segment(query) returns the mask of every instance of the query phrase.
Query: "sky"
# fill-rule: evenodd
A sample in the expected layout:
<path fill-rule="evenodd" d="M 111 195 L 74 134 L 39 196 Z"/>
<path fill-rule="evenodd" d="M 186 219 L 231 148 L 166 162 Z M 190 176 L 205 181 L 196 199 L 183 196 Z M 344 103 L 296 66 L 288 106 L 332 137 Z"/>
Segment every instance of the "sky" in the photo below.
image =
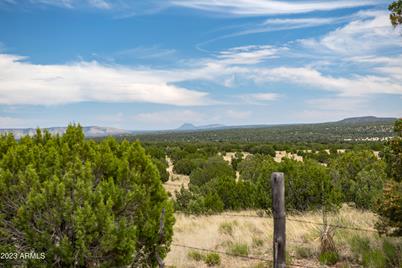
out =
<path fill-rule="evenodd" d="M 402 30 L 391 26 L 387 7 L 390 1 L 376 0 L 334 0 L 330 1 L 308 0 L 145 0 L 0 0 L 0 128 L 53 127 L 76 123 L 86 126 L 104 126 L 135 130 L 155 130 L 176 128 L 185 122 L 199 125 L 214 124 L 237 125 L 324 122 L 339 120 L 346 117 L 373 115 L 398 117 L 402 116 Z"/>

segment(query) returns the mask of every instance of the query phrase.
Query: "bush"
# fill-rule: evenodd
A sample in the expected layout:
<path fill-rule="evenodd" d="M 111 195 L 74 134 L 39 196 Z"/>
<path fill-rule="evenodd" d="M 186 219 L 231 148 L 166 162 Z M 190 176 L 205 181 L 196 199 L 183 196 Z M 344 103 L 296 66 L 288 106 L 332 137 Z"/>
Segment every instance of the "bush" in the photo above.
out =
<path fill-rule="evenodd" d="M 178 160 L 174 163 L 174 167 L 173 169 L 175 173 L 180 174 L 186 175 L 190 175 L 192 171 L 196 168 L 196 166 L 195 162 L 187 158 L 186 158 Z"/>
<path fill-rule="evenodd" d="M 197 251 L 192 251 L 194 250 L 188 252 L 188 257 L 193 260 L 198 261 L 200 261 L 204 259 L 204 255 L 201 253 Z"/>
<path fill-rule="evenodd" d="M 202 166 L 194 170 L 190 175 L 190 181 L 191 185 L 200 186 L 205 184 L 215 178 L 222 177 L 231 177 L 235 178 L 235 172 L 227 162 L 220 157 L 212 157 L 207 160 Z"/>
<path fill-rule="evenodd" d="M 153 163 L 154 163 L 158 170 L 160 177 L 161 181 L 163 182 L 167 182 L 169 179 L 169 174 L 167 170 L 168 166 L 168 165 L 165 159 L 152 158 Z"/>
<path fill-rule="evenodd" d="M 324 252 L 320 254 L 319 259 L 320 263 L 326 265 L 333 265 L 337 263 L 339 259 L 339 257 L 338 253 L 334 252 Z"/>
<path fill-rule="evenodd" d="M 395 244 L 390 241 L 387 239 L 383 240 L 382 251 L 384 253 L 386 260 L 386 262 L 388 267 L 402 267 L 402 242 L 399 242 L 399 244 Z"/>
<path fill-rule="evenodd" d="M 235 243 L 231 245 L 230 244 L 229 253 L 234 255 L 237 256 L 248 256 L 249 252 L 249 248 L 247 244 L 243 243 Z"/>
<path fill-rule="evenodd" d="M 173 209 L 159 178 L 157 169 L 138 142 L 130 143 L 126 141 L 119 143 L 113 138 L 107 138 L 98 143 L 85 139 L 81 126 L 69 126 L 63 137 L 44 135 L 38 130 L 34 137 L 25 137 L 9 146 L 6 152 L 0 156 L 0 209 L 1 213 L 0 230 L 0 250 L 7 246 L 11 250 L 26 249 L 30 251 L 46 253 L 46 260 L 24 260 L 23 266 L 32 267 L 40 265 L 61 267 L 86 266 L 120 267 L 130 265 L 134 260 L 137 266 L 151 266 L 156 264 L 156 252 L 162 258 L 166 255 L 173 233 Z M 166 210 L 164 221 L 164 237 L 161 241 L 158 231 L 162 208 Z"/>
<path fill-rule="evenodd" d="M 207 265 L 210 266 L 220 265 L 221 262 L 220 255 L 216 253 L 208 253 L 205 257 L 205 259 L 204 260 Z"/>

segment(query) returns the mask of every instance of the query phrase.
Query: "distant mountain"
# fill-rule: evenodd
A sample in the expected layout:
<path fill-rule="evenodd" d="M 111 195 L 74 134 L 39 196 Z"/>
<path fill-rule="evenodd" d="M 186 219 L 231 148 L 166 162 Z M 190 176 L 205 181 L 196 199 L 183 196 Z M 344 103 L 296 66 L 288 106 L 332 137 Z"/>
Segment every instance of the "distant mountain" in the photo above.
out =
<path fill-rule="evenodd" d="M 179 127 L 180 128 L 175 129 L 175 131 L 190 131 L 205 130 L 218 129 L 222 129 L 226 127 L 226 126 L 219 124 L 213 124 L 200 126 L 196 126 L 190 123 L 184 123 L 184 124 Z"/>
<path fill-rule="evenodd" d="M 362 123 L 372 123 L 388 121 L 394 121 L 398 118 L 386 117 L 382 117 L 368 116 L 365 116 L 361 117 L 356 117 L 346 118 L 335 123 L 353 124 Z"/>
<path fill-rule="evenodd" d="M 121 129 L 108 127 L 88 126 L 90 127 L 83 127 L 83 130 L 86 137 L 96 137 L 113 136 L 128 135 L 132 132 Z M 18 139 L 22 137 L 27 135 L 32 136 L 36 134 L 36 128 L 17 128 L 13 129 L 0 129 L 0 134 L 11 133 Z M 54 135 L 58 134 L 61 135 L 65 133 L 67 127 L 53 127 L 49 128 L 44 128 Z"/>

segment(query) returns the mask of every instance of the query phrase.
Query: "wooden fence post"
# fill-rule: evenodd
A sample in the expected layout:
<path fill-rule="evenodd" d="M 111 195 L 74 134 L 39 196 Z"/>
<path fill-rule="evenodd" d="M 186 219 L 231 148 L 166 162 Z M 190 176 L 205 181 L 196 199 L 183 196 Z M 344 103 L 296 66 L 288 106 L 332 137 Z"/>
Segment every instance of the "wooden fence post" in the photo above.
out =
<path fill-rule="evenodd" d="M 286 227 L 285 204 L 285 193 L 284 174 L 279 172 L 274 172 L 271 177 L 272 193 L 272 202 L 274 225 L 273 253 L 274 268 L 286 268 L 286 257 L 285 253 L 286 243 Z"/>

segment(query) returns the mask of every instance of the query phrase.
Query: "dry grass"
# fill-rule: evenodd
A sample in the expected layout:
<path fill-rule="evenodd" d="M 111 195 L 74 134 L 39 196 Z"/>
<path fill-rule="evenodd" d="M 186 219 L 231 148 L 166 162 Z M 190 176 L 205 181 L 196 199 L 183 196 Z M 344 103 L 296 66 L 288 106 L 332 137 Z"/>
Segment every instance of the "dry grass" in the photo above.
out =
<path fill-rule="evenodd" d="M 249 256 L 256 256 L 268 259 L 272 259 L 272 239 L 273 227 L 271 218 L 234 216 L 233 213 L 224 213 L 220 215 L 202 216 L 192 216 L 176 213 L 173 243 L 226 252 L 230 252 L 232 247 L 238 245 L 247 245 Z M 306 223 L 297 222 L 287 220 L 287 249 L 293 263 L 314 266 L 320 266 L 316 257 L 320 247 L 320 233 L 322 226 Z M 345 205 L 337 215 L 328 215 L 328 223 L 368 229 L 374 228 L 376 217 L 373 213 L 360 211 Z M 166 260 L 167 265 L 177 267 L 207 267 L 204 263 L 191 260 L 188 256 L 189 249 L 172 246 Z M 340 255 L 344 258 L 350 256 L 349 242 L 352 237 L 360 232 L 352 230 L 336 229 L 334 235 L 335 244 Z M 221 254 L 221 267 L 254 267 L 261 265 L 261 261 L 228 256 Z M 298 215 L 288 215 L 291 218 L 314 222 L 322 222 L 321 213 L 317 212 L 311 212 Z M 300 251 L 300 247 L 308 248 L 314 257 L 307 259 L 302 259 L 296 251 Z M 374 242 L 379 239 L 377 233 L 361 233 L 367 237 Z M 256 211 L 243 211 L 234 214 L 257 216 Z"/>
<path fill-rule="evenodd" d="M 303 157 L 296 154 L 294 154 L 284 151 L 276 151 L 276 156 L 275 154 L 274 160 L 277 162 L 281 162 L 283 158 L 286 158 L 284 157 L 298 161 L 303 161 Z"/>
<path fill-rule="evenodd" d="M 169 180 L 163 185 L 166 191 L 172 194 L 173 198 L 174 197 L 176 189 L 178 192 L 183 185 L 185 187 L 184 188 L 188 189 L 188 185 L 190 180 L 188 176 L 174 173 L 173 168 L 173 164 L 170 158 L 166 157 L 167 163 L 168 161 L 168 166 L 167 170 L 169 174 Z"/>

